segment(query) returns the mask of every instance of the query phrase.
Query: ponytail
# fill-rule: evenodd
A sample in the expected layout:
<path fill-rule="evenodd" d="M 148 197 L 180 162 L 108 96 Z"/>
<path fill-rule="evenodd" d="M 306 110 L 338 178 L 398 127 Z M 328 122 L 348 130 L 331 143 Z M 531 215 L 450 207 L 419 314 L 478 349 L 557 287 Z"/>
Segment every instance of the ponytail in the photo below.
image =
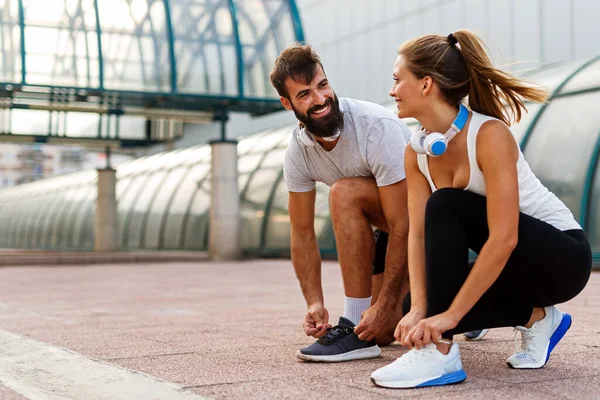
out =
<path fill-rule="evenodd" d="M 474 111 L 500 119 L 508 125 L 521 119 L 523 110 L 526 110 L 524 100 L 536 102 L 546 102 L 550 93 L 544 88 L 521 80 L 508 73 L 495 68 L 488 56 L 484 42 L 472 32 L 465 30 L 458 30 L 447 37 L 436 35 L 426 35 L 407 42 L 400 47 L 399 52 L 405 59 L 408 68 L 419 78 L 430 76 L 437 84 L 444 99 L 452 105 L 458 105 L 467 95 L 469 107 Z"/>

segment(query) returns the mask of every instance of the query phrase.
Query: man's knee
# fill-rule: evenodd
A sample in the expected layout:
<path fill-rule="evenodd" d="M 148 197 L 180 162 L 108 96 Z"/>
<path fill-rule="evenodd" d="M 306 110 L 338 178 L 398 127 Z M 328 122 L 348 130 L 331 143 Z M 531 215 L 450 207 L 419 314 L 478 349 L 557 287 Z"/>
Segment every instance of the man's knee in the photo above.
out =
<path fill-rule="evenodd" d="M 335 182 L 331 187 L 329 195 L 329 201 L 332 217 L 336 212 L 345 211 L 349 208 L 360 208 L 365 206 L 371 201 L 378 199 L 377 188 L 374 178 L 358 177 L 342 178 Z"/>

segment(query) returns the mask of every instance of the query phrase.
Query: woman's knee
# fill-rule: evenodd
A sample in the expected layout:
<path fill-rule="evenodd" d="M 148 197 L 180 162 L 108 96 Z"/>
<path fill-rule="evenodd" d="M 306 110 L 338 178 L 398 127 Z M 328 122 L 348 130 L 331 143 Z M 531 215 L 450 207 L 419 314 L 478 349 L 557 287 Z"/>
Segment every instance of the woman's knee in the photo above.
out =
<path fill-rule="evenodd" d="M 452 188 L 442 188 L 431 194 L 427 201 L 425 213 L 426 221 L 432 222 L 439 217 L 442 217 L 449 214 L 454 215 L 472 215 L 477 212 L 481 213 L 485 213 L 486 207 L 485 197 L 479 195 L 462 189 Z"/>

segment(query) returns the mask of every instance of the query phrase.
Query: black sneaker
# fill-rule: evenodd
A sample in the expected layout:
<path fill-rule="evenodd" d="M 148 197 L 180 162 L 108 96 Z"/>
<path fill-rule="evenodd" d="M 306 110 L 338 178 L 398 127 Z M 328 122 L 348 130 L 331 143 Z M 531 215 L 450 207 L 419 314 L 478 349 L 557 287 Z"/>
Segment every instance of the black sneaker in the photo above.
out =
<path fill-rule="evenodd" d="M 469 332 L 464 333 L 464 336 L 466 340 L 473 341 L 478 341 L 482 339 L 488 333 L 488 329 L 483 329 L 481 330 L 476 330 Z"/>
<path fill-rule="evenodd" d="M 305 348 L 298 350 L 296 354 L 298 358 L 308 361 L 325 362 L 337 362 L 380 357 L 381 350 L 374 340 L 369 342 L 360 340 L 353 330 L 354 324 L 344 317 L 340 317 L 338 325 L 330 328 L 326 334 L 311 345 Z"/>

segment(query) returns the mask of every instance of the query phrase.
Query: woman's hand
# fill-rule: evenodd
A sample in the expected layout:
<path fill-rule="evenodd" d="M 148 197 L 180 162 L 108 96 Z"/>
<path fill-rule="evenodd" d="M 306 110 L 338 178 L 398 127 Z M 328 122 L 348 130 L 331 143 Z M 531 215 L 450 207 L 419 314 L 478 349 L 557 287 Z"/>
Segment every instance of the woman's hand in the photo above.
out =
<path fill-rule="evenodd" d="M 395 330 L 394 336 L 397 341 L 404 345 L 404 341 L 407 337 L 409 333 L 426 315 L 425 309 L 411 307 L 411 309 L 399 322 Z"/>
<path fill-rule="evenodd" d="M 443 333 L 456 327 L 460 319 L 457 318 L 448 312 L 446 312 L 427 318 L 423 319 L 419 322 L 409 331 L 402 344 L 410 348 L 414 346 L 420 349 L 430 343 L 437 343 L 442 337 Z"/>

